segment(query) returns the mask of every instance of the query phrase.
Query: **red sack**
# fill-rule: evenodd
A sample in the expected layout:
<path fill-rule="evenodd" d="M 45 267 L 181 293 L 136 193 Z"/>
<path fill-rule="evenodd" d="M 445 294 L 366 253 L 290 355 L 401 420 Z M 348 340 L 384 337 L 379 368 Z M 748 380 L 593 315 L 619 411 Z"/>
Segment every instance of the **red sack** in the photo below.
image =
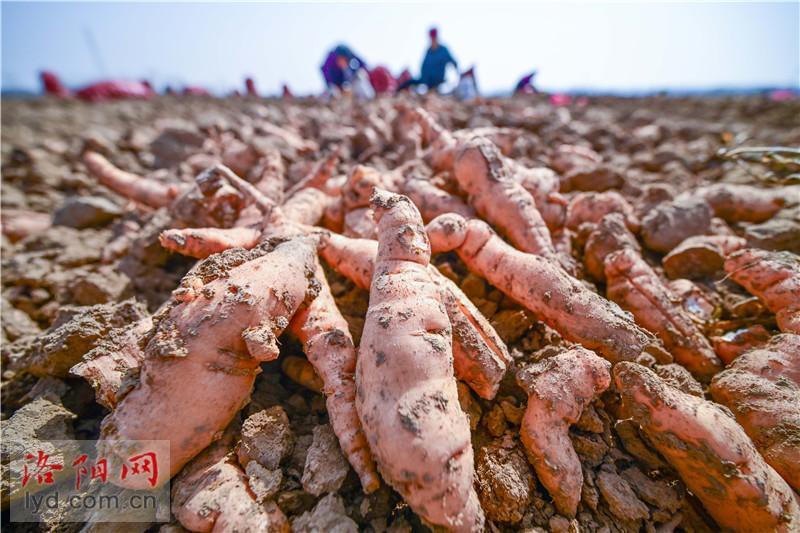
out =
<path fill-rule="evenodd" d="M 372 86 L 376 93 L 379 94 L 393 93 L 397 89 L 398 83 L 387 68 L 383 66 L 377 66 L 369 72 L 369 79 Z"/>

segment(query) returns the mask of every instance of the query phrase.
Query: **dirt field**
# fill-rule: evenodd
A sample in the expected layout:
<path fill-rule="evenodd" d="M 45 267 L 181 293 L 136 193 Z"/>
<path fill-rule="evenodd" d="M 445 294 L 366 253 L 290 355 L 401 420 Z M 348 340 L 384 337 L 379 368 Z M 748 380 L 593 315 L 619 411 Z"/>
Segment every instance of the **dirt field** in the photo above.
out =
<path fill-rule="evenodd" d="M 800 101 L 772 102 L 765 97 L 693 98 L 590 98 L 584 106 L 552 107 L 543 95 L 463 104 L 446 99 L 380 100 L 368 103 L 160 97 L 154 100 L 96 104 L 51 100 L 7 100 L 2 102 L 2 440 L 30 446 L 49 439 L 100 439 L 102 420 L 140 387 L 141 362 L 174 356 L 156 354 L 151 341 L 180 302 L 173 293 L 199 259 L 214 250 L 205 236 L 187 258 L 191 228 L 241 228 L 254 199 L 233 180 L 205 193 L 197 175 L 221 162 L 278 206 L 311 187 L 324 197 L 298 221 L 353 237 L 376 238 L 368 203 L 357 203 L 356 165 L 377 170 L 371 183 L 412 196 L 429 223 L 424 206 L 409 192 L 411 180 L 422 180 L 473 216 L 486 220 L 517 249 L 505 213 L 483 214 L 485 202 L 469 195 L 458 172 L 463 146 L 475 133 L 495 144 L 502 169 L 486 166 L 492 177 L 516 182 L 517 167 L 550 168 L 523 190 L 551 240 L 553 276 L 613 307 L 658 349 L 621 357 L 621 347 L 602 349 L 604 329 L 581 334 L 581 309 L 551 319 L 548 285 L 533 306 L 465 262 L 459 249 L 434 254 L 431 262 L 460 288 L 504 343 L 508 353 L 492 399 L 482 398 L 461 379 L 458 385 L 460 407 L 468 416 L 475 461 L 474 484 L 489 531 L 719 531 L 740 507 L 775 530 L 800 530 L 797 495 L 800 412 L 800 153 L 730 151 L 739 147 L 800 147 Z M 187 472 L 202 470 L 207 451 L 172 481 L 172 523 L 135 525 L 135 530 L 165 531 L 226 529 L 320 531 L 425 531 L 428 527 L 386 480 L 368 496 L 339 445 L 318 377 L 304 359 L 308 348 L 289 328 L 278 338 L 279 358 L 260 364 L 249 400 L 228 426 L 202 429 L 240 486 L 207 497 L 187 489 Z M 519 439 L 530 392 L 553 413 L 581 401 L 586 405 L 551 425 L 570 429 L 562 451 L 574 450 L 580 463 L 576 514 L 564 512 L 532 464 L 546 462 Z M 525 390 L 525 372 L 548 373 L 547 362 L 581 344 L 614 363 L 609 384 L 595 395 L 565 379 L 563 395 L 547 398 L 544 384 Z M 330 290 L 358 347 L 371 293 L 322 260 Z M 97 154 L 154 187 L 147 194 L 86 169 L 85 153 Z M 642 416 L 644 399 L 621 389 L 623 364 L 650 368 L 652 412 Z M 760 348 L 785 362 L 769 378 L 726 374 Z M 6 482 L 10 457 L 3 453 L 3 526 L 22 531 L 36 527 L 9 523 L 8 502 L 16 493 Z M 196 379 L 189 373 L 147 402 L 170 402 Z M 736 276 L 754 265 L 779 265 L 749 285 Z M 613 269 L 627 250 L 645 274 Z M 83 524 L 55 524 L 62 517 L 50 515 L 41 530 L 82 530 Z M 168 229 L 184 230 L 166 250 L 158 236 Z M 187 518 L 192 498 L 203 504 L 203 520 Z M 656 416 L 684 405 L 695 406 L 660 423 Z M 742 249 L 754 254 L 744 267 L 730 266 Z M 259 222 L 256 241 L 276 235 Z M 435 122 L 425 123 L 414 110 L 424 107 Z M 702 471 L 713 491 L 686 471 Z M 181 416 L 202 418 L 204 406 L 199 406 Z M 710 423 L 703 408 L 729 422 Z"/>

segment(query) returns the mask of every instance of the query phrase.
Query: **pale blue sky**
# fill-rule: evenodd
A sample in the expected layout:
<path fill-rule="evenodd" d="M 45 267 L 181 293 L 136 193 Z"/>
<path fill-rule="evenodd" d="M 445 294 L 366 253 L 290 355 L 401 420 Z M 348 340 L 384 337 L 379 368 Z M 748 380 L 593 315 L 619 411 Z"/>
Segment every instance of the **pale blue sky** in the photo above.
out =
<path fill-rule="evenodd" d="M 407 66 L 416 74 L 427 43 L 427 28 L 433 24 L 463 68 L 475 63 L 481 89 L 488 92 L 508 90 L 525 71 L 537 67 L 539 85 L 547 89 L 589 88 L 603 90 L 631 90 L 800 85 L 800 1 L 777 3 L 544 3 L 510 4 L 335 3 L 255 4 L 183 3 L 2 3 L 2 88 L 39 88 L 37 72 L 44 68 L 58 72 L 70 87 L 102 77 L 149 78 L 155 85 L 195 83 L 223 92 L 241 86 L 245 74 L 253 75 L 261 92 L 277 92 L 284 81 L 297 93 L 317 92 L 323 88 L 318 69 L 327 50 L 338 42 L 346 42 L 371 65 L 383 63 L 395 73 Z M 99 47 L 99 58 L 92 54 L 88 43 L 92 37 Z"/>

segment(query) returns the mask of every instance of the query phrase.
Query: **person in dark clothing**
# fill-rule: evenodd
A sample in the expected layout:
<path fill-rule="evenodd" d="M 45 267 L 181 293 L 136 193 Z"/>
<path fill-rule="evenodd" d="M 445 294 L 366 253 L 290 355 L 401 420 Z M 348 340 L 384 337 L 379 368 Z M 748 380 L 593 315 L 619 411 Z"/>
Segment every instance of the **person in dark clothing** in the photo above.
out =
<path fill-rule="evenodd" d="M 434 90 L 445 81 L 445 76 L 446 68 L 450 63 L 458 70 L 458 64 L 451 54 L 447 47 L 439 42 L 438 37 L 438 31 L 435 27 L 429 31 L 430 43 L 431 43 L 424 57 L 421 69 L 420 77 L 407 80 L 398 87 L 398 92 L 412 86 L 420 85 L 424 85 L 430 90 Z"/>
<path fill-rule="evenodd" d="M 537 91 L 533 83 L 533 79 L 538 72 L 534 71 L 533 72 L 521 78 L 515 87 L 514 94 L 533 94 L 537 92 Z"/>
<path fill-rule="evenodd" d="M 350 48 L 345 45 L 339 45 L 330 51 L 321 67 L 322 73 L 327 87 L 330 89 L 334 87 L 342 89 L 345 84 L 349 83 L 356 72 L 361 68 L 366 68 L 365 63 L 359 57 L 354 54 Z"/>

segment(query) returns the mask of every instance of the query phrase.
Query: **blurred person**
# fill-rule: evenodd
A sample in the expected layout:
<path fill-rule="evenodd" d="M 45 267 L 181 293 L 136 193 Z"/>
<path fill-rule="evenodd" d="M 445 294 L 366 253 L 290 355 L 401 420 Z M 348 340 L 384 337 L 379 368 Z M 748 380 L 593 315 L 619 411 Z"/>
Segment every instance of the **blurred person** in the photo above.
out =
<path fill-rule="evenodd" d="M 459 82 L 453 92 L 454 95 L 459 99 L 463 101 L 471 101 L 476 99 L 479 95 L 475 72 L 475 68 L 474 66 L 461 74 Z"/>
<path fill-rule="evenodd" d="M 429 31 L 430 45 L 424 57 L 419 78 L 415 78 L 404 81 L 398 88 L 398 92 L 412 86 L 425 85 L 428 90 L 436 90 L 445 81 L 446 67 L 451 64 L 458 70 L 458 65 L 447 47 L 439 42 L 437 28 L 431 28 Z"/>
<path fill-rule="evenodd" d="M 247 96 L 254 97 L 259 97 L 255 84 L 253 77 L 247 77 L 245 81 L 246 92 Z"/>
<path fill-rule="evenodd" d="M 288 85 L 289 84 L 284 83 L 283 85 L 282 83 L 282 98 L 285 99 L 292 99 L 295 97 L 294 96 Z"/>
<path fill-rule="evenodd" d="M 342 90 L 345 86 L 350 84 L 357 71 L 362 68 L 366 68 L 366 64 L 357 56 L 352 51 L 348 46 L 339 44 L 329 52 L 321 68 L 322 73 L 328 90 Z"/>
<path fill-rule="evenodd" d="M 520 94 L 535 94 L 538 92 L 534 85 L 533 80 L 537 73 L 538 72 L 534 70 L 534 71 L 524 76 L 520 79 L 515 87 L 514 92 L 515 95 Z"/>

